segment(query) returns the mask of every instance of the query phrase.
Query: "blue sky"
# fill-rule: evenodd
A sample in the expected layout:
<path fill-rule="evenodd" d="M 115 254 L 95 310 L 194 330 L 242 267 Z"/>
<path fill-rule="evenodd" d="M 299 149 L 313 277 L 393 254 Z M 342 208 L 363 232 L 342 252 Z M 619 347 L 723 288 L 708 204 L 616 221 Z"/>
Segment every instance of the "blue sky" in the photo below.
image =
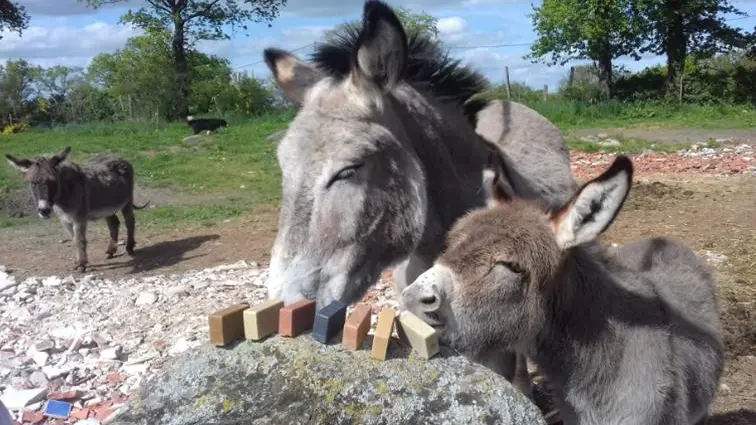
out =
<path fill-rule="evenodd" d="M 548 84 L 552 91 L 566 76 L 569 64 L 564 67 L 530 63 L 522 58 L 528 51 L 527 44 L 536 38 L 527 15 L 532 11 L 531 0 L 414 0 L 407 2 L 389 2 L 393 5 L 403 5 L 414 11 L 424 11 L 438 17 L 441 37 L 454 55 L 482 72 L 494 82 L 502 82 L 505 66 L 510 66 L 510 80 L 538 87 Z M 130 7 L 138 7 L 141 0 L 131 0 L 119 6 L 110 6 L 94 11 L 85 7 L 76 0 L 15 0 L 25 6 L 32 17 L 30 27 L 20 39 L 15 33 L 5 34 L 0 43 L 0 60 L 24 58 L 31 62 L 46 66 L 57 64 L 86 66 L 96 54 L 113 51 L 123 46 L 128 38 L 139 33 L 136 29 L 118 24 L 118 18 Z M 305 57 L 312 49 L 313 42 L 318 41 L 324 31 L 342 22 L 359 18 L 363 0 L 290 0 L 270 29 L 264 24 L 252 25 L 248 31 L 232 34 L 232 40 L 200 43 L 200 50 L 228 58 L 237 71 L 249 71 L 261 79 L 270 75 L 262 60 L 262 50 L 270 45 L 293 50 Z M 732 25 L 750 29 L 756 28 L 756 0 L 741 0 L 731 2 L 752 17 L 731 21 Z M 635 71 L 662 62 L 664 58 L 648 56 L 637 62 L 628 58 L 617 61 Z M 535 5 L 541 0 L 532 0 Z"/>

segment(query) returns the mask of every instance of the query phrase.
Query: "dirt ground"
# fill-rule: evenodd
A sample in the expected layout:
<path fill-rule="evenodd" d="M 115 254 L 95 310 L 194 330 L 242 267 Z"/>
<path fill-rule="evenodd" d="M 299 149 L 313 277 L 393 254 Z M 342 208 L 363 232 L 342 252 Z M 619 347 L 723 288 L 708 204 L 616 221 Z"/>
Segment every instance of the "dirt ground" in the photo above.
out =
<path fill-rule="evenodd" d="M 640 175 L 618 219 L 605 236 L 606 242 L 621 243 L 654 235 L 663 235 L 678 238 L 691 246 L 714 264 L 719 287 L 720 305 L 728 355 L 725 374 L 710 424 L 721 425 L 756 424 L 756 178 L 749 176 Z M 177 230 L 165 233 L 144 233 L 137 228 L 137 255 L 133 258 L 123 255 L 106 261 L 107 230 L 104 222 L 90 225 L 90 273 L 113 277 L 171 273 L 245 260 L 267 264 L 277 225 L 277 208 L 261 208 L 254 216 L 226 222 L 216 226 L 190 230 Z M 60 243 L 63 234 L 57 220 L 39 220 L 28 226 L 0 231 L 0 262 L 19 276 L 67 275 L 72 273 L 74 250 L 70 243 Z"/>
<path fill-rule="evenodd" d="M 697 129 L 682 128 L 678 129 L 662 128 L 651 126 L 645 126 L 641 128 L 586 129 L 577 130 L 571 133 L 577 137 L 601 134 L 602 133 L 614 136 L 619 136 L 631 139 L 648 140 L 663 144 L 700 143 L 705 143 L 711 141 L 734 143 L 756 143 L 756 130 L 737 130 L 727 129 L 702 131 Z"/>

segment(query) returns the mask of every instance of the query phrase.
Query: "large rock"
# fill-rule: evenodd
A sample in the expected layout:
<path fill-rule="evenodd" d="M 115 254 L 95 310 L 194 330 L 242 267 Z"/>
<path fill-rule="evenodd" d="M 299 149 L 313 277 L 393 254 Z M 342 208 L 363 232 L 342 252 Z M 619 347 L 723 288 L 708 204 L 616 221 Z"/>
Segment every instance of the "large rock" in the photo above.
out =
<path fill-rule="evenodd" d="M 350 352 L 335 341 L 327 346 L 314 341 L 308 333 L 293 339 L 274 336 L 262 342 L 242 341 L 228 348 L 219 348 L 206 344 L 177 358 L 164 374 L 148 383 L 113 424 L 122 425 L 209 425 L 232 424 L 261 425 L 296 424 L 434 424 L 512 424 L 525 425 L 544 424 L 540 410 L 502 377 L 445 348 L 435 357 L 427 361 L 418 358 L 394 338 L 385 363 L 370 358 L 371 335 L 367 337 L 362 350 Z"/>

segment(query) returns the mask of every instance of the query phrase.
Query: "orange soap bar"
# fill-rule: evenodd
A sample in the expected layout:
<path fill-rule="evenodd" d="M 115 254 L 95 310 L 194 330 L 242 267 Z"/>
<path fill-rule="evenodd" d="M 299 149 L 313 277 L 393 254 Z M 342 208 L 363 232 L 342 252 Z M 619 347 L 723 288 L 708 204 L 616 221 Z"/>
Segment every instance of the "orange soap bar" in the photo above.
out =
<path fill-rule="evenodd" d="M 312 328 L 316 310 L 316 304 L 315 300 L 302 300 L 279 309 L 279 335 L 285 337 L 295 337 L 306 330 Z"/>
<path fill-rule="evenodd" d="M 350 350 L 355 351 L 359 349 L 370 327 L 371 311 L 371 306 L 363 304 L 355 307 L 347 319 L 343 329 L 342 345 Z"/>
<path fill-rule="evenodd" d="M 244 328 L 243 311 L 249 308 L 249 304 L 245 303 L 240 303 L 215 312 L 208 316 L 210 339 L 211 343 L 218 346 L 224 346 L 235 340 L 244 338 Z"/>
<path fill-rule="evenodd" d="M 378 320 L 374 336 L 371 357 L 378 360 L 385 361 L 387 353 L 395 318 L 395 310 L 388 307 L 383 309 L 382 309 L 378 315 Z"/>

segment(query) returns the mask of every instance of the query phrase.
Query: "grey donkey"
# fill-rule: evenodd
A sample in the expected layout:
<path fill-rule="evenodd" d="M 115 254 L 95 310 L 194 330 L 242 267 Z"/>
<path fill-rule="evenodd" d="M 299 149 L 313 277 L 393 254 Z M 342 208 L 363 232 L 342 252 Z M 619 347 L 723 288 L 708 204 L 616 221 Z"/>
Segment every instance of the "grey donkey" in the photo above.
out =
<path fill-rule="evenodd" d="M 58 217 L 66 233 L 74 240 L 77 250 L 77 257 L 74 269 L 85 273 L 88 262 L 86 233 L 88 221 L 104 218 L 109 228 L 110 240 L 106 252 L 108 258 L 112 258 L 116 252 L 120 222 L 116 214 L 122 212 L 127 230 L 126 251 L 129 255 L 133 255 L 135 246 L 135 221 L 134 210 L 144 209 L 150 201 L 141 206 L 136 206 L 133 201 L 134 177 L 133 167 L 126 159 L 110 154 L 101 154 L 90 159 L 85 165 L 80 166 L 66 159 L 72 148 L 66 147 L 63 151 L 49 158 L 39 157 L 33 160 L 17 158 L 7 154 L 6 158 L 10 164 L 24 172 L 24 180 L 29 183 L 39 216 L 46 219 L 51 217 L 53 213 Z"/>
<path fill-rule="evenodd" d="M 502 163 L 517 194 L 562 204 L 577 186 L 569 165 L 568 150 L 558 129 L 534 111 L 517 103 L 475 100 L 487 87 L 486 79 L 443 54 L 440 44 L 420 35 L 407 36 L 396 15 L 381 1 L 366 1 L 361 25 L 348 25 L 316 48 L 312 63 L 305 62 L 288 52 L 269 47 L 263 54 L 277 84 L 288 98 L 301 106 L 278 146 L 277 157 L 282 173 L 282 203 L 277 236 L 271 254 L 268 296 L 290 303 L 303 299 L 316 299 L 320 307 L 336 299 L 349 303 L 359 300 L 385 269 L 394 267 L 394 278 L 398 291 L 429 267 L 444 247 L 445 235 L 456 219 L 470 210 L 484 205 L 483 170 L 490 161 Z M 514 356 L 503 359 L 498 353 L 483 353 L 477 359 L 511 380 L 514 369 Z M 518 376 L 528 386 L 524 359 L 520 359 Z"/>
<path fill-rule="evenodd" d="M 723 371 L 724 357 L 715 287 L 710 271 L 692 250 L 675 241 L 659 237 L 634 242 L 608 251 L 596 238 L 610 226 L 624 202 L 632 183 L 633 165 L 628 158 L 620 155 L 602 175 L 582 186 L 562 208 L 553 209 L 515 197 L 505 181 L 493 176 L 489 207 L 476 210 L 461 218 L 448 235 L 448 248 L 430 268 L 400 294 L 407 308 L 438 330 L 441 342 L 466 353 L 500 348 L 515 349 L 533 359 L 553 387 L 555 401 L 565 424 L 596 425 L 666 425 L 705 424 Z"/>

